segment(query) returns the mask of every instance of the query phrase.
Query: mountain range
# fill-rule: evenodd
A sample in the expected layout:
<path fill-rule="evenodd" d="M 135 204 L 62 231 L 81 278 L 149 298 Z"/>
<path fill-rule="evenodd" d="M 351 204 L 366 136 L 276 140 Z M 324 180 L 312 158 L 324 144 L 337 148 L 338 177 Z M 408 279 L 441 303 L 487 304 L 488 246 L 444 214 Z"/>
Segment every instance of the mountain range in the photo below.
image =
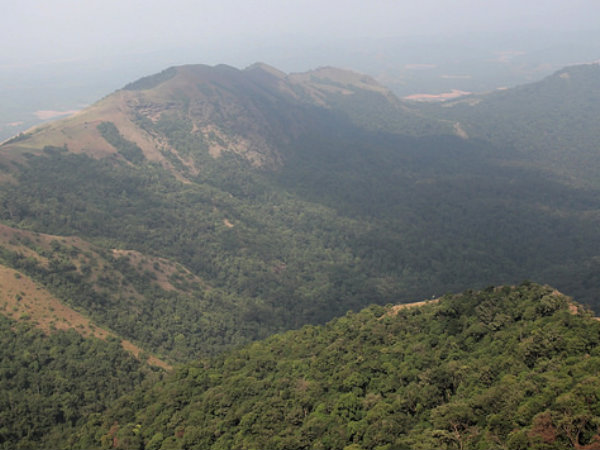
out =
<path fill-rule="evenodd" d="M 38 336 L 25 345 L 43 345 L 43 333 L 68 334 L 67 327 L 85 337 L 77 348 L 92 339 L 97 349 L 116 340 L 135 357 L 135 373 L 149 385 L 174 364 L 185 364 L 286 330 L 318 324 L 371 305 L 398 304 L 491 285 L 515 285 L 526 279 L 550 284 L 592 308 L 599 308 L 599 219 L 597 126 L 600 89 L 597 64 L 568 67 L 535 84 L 433 104 L 403 102 L 368 76 L 330 67 L 299 74 L 286 74 L 262 63 L 240 70 L 227 66 L 180 66 L 137 80 L 71 117 L 34 128 L 0 145 L 0 254 L 3 310 L 8 328 Z M 54 421 L 69 435 L 78 429 L 69 446 L 99 445 L 82 429 L 111 425 L 96 414 L 105 414 L 106 404 L 81 401 L 68 417 L 60 405 Z M 21 424 L 0 438 L 8 447 L 28 436 L 29 447 L 40 441 Z M 283 441 L 228 439 L 209 445 L 254 447 Z M 148 448 L 166 448 L 168 425 Z M 452 437 L 452 425 L 445 426 L 448 434 L 444 445 L 464 445 Z M 306 446 L 328 445 L 319 431 Z M 576 445 L 595 443 L 591 427 Z M 119 361 L 132 359 L 113 345 L 110 350 Z M 527 417 L 530 421 L 552 404 L 546 401 Z M 111 414 L 133 421 L 133 414 L 113 410 Z M 434 423 L 432 412 L 413 423 Z M 167 445 L 183 446 L 185 432 Z M 173 377 L 181 380 L 190 369 L 182 368 Z M 570 439 L 567 432 L 556 439 L 557 445 Z M 116 433 L 103 431 L 117 447 Z M 532 422 L 519 422 L 524 428 L 538 426 Z M 123 393 L 113 391 L 105 399 L 113 399 Z M 333 448 L 352 444 L 336 440 Z M 230 427 L 222 433 L 245 433 Z M 4 396 L 5 407 L 16 402 Z M 591 352 L 595 341 L 583 345 Z M 46 367 L 40 359 L 36 371 Z M 134 434 L 154 439 L 145 432 Z"/>

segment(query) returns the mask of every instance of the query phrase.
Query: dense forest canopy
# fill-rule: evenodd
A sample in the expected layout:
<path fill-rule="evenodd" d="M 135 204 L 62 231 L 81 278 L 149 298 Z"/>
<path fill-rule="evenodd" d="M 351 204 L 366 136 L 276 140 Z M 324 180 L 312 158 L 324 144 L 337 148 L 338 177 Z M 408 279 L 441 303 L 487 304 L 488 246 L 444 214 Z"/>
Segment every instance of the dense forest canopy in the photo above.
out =
<path fill-rule="evenodd" d="M 83 442 L 96 435 L 95 446 L 106 448 L 269 448 L 309 449 L 480 448 L 594 448 L 600 444 L 600 392 L 597 372 L 600 367 L 600 323 L 581 307 L 549 287 L 526 283 L 516 287 L 502 287 L 442 297 L 438 302 L 412 307 L 371 307 L 319 327 L 307 326 L 178 370 L 148 390 L 140 390 L 120 400 L 99 426 L 96 420 L 87 426 Z"/>
<path fill-rule="evenodd" d="M 51 448 L 69 448 L 74 443 L 74 438 L 90 418 L 103 412 L 125 393 L 139 386 L 145 380 L 157 380 L 158 376 L 122 349 L 119 340 L 112 338 L 107 341 L 94 338 L 84 338 L 75 331 L 56 331 L 47 335 L 29 324 L 16 323 L 0 315 L 0 448 L 6 449 Z M 78 441 L 78 445 L 94 445 L 83 441 Z"/>

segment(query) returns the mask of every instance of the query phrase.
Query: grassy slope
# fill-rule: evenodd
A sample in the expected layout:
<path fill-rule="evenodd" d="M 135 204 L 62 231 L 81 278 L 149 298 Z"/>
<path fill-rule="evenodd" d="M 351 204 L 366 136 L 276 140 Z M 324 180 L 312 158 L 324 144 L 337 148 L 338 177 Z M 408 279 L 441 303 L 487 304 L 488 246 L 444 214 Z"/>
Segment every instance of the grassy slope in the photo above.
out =
<path fill-rule="evenodd" d="M 44 330 L 73 328 L 85 337 L 91 335 L 101 338 L 118 335 L 123 338 L 123 346 L 137 356 L 142 352 L 140 345 L 147 353 L 156 350 L 125 329 L 119 329 L 107 316 L 103 306 L 92 303 L 100 299 L 105 304 L 118 304 L 121 314 L 130 314 L 147 302 L 148 291 L 153 289 L 154 295 L 189 296 L 199 289 L 211 289 L 203 281 L 178 264 L 164 258 L 146 256 L 137 251 L 116 249 L 107 251 L 80 238 L 56 236 L 15 229 L 2 225 L 0 229 L 0 247 L 3 251 L 2 280 L 2 300 L 4 313 L 16 320 L 27 319 Z M 171 367 L 154 356 L 149 356 L 149 362 L 164 368 Z M 17 269 L 10 269 L 5 265 L 11 265 Z M 138 346 L 131 339 L 138 341 Z"/>

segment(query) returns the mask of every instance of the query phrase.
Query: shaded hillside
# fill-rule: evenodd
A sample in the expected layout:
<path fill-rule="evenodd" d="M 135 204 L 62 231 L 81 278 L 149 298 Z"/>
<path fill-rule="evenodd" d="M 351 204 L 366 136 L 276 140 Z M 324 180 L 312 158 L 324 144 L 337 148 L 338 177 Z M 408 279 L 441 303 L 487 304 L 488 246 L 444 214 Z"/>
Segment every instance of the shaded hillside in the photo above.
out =
<path fill-rule="evenodd" d="M 592 185 L 597 187 L 600 179 L 600 153 L 597 148 L 600 137 L 600 129 L 597 124 L 597 118 L 600 114 L 600 65 L 597 63 L 567 67 L 538 82 L 483 95 L 471 96 L 434 107 L 428 106 L 427 111 L 435 110 L 438 117 L 459 121 L 468 135 L 488 139 L 502 148 L 508 147 L 519 152 L 521 160 L 530 166 L 547 169 L 577 185 Z"/>
<path fill-rule="evenodd" d="M 372 307 L 319 327 L 308 326 L 180 369 L 149 390 L 138 390 L 136 394 L 122 398 L 101 423 L 95 418 L 89 422 L 75 447 L 124 448 L 285 448 L 289 449 L 454 448 L 596 448 L 600 443 L 600 397 L 598 373 L 600 365 L 600 324 L 586 310 L 551 288 L 527 283 L 514 287 L 489 288 L 483 291 L 444 296 L 437 302 L 410 308 Z"/>

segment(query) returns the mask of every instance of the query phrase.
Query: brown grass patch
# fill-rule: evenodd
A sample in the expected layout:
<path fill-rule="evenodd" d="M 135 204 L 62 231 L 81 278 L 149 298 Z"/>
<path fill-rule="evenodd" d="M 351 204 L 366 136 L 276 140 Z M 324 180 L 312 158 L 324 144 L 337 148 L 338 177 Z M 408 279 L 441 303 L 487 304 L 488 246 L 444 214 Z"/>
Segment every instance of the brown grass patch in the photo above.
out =
<path fill-rule="evenodd" d="M 124 349 L 134 355 L 138 359 L 140 359 L 142 354 L 143 350 L 131 342 L 127 340 L 122 340 L 121 344 Z M 167 371 L 172 370 L 172 366 L 152 355 L 149 355 L 147 359 L 147 363 L 152 366 L 159 367 Z"/>
<path fill-rule="evenodd" d="M 400 310 L 406 309 L 424 306 L 424 305 L 438 303 L 440 299 L 436 299 L 426 300 L 422 301 L 409 303 L 400 304 L 392 306 L 389 311 L 384 316 L 393 316 L 397 314 Z"/>
<path fill-rule="evenodd" d="M 454 125 L 454 131 L 456 135 L 464 139 L 468 139 L 469 137 L 468 135 L 460 123 L 461 122 L 456 122 Z"/>
<path fill-rule="evenodd" d="M 403 98 L 406 100 L 417 101 L 421 101 L 428 102 L 426 101 L 434 102 L 447 100 L 454 99 L 471 94 L 471 92 L 464 91 L 453 89 L 449 92 L 438 94 L 426 94 L 422 93 L 410 95 Z"/>
<path fill-rule="evenodd" d="M 53 110 L 39 110 L 34 112 L 34 114 L 38 119 L 43 120 L 47 120 L 51 119 L 75 114 L 80 111 L 78 110 L 57 111 Z"/>
<path fill-rule="evenodd" d="M 90 320 L 74 310 L 64 305 L 44 288 L 39 286 L 30 278 L 26 275 L 13 269 L 0 265 L 0 297 L 4 304 L 4 314 L 16 320 L 25 320 L 24 316 L 38 327 L 47 333 L 54 330 L 74 329 L 83 336 L 93 336 L 104 340 L 109 334 L 109 332 L 92 324 Z"/>
<path fill-rule="evenodd" d="M 134 116 L 131 110 L 139 101 L 134 92 L 118 92 L 79 112 L 68 111 L 75 114 L 67 118 L 62 119 L 26 130 L 31 136 L 5 148 L 18 152 L 28 151 L 38 155 L 45 146 L 49 145 L 61 147 L 65 144 L 72 153 L 85 153 L 96 158 L 102 158 L 113 154 L 117 151 L 104 139 L 96 128 L 101 122 L 108 121 L 113 122 L 125 139 L 135 142 L 142 150 L 147 159 L 154 161 L 160 161 L 164 160 L 158 149 L 155 139 L 135 124 L 130 118 Z M 50 111 L 40 111 L 46 118 L 55 117 L 64 112 Z"/>
<path fill-rule="evenodd" d="M 43 257 L 33 250 L 27 247 L 23 243 L 23 241 L 29 240 L 37 243 L 41 238 L 37 238 L 35 233 L 19 230 L 0 224 L 0 245 L 1 245 L 8 250 L 19 253 L 26 257 L 30 257 L 36 260 L 44 266 L 47 267 L 48 263 L 48 258 Z"/>
<path fill-rule="evenodd" d="M 72 255 L 69 259 L 75 266 L 78 272 L 82 274 L 82 266 L 86 264 L 92 268 L 88 279 L 93 283 L 97 282 L 100 277 L 110 275 L 115 283 L 119 283 L 122 287 L 121 292 L 139 300 L 143 300 L 143 296 L 137 292 L 133 286 L 125 280 L 123 276 L 118 272 L 110 270 L 110 265 L 96 246 L 76 236 L 57 236 L 16 229 L 0 224 L 0 245 L 9 250 L 37 260 L 42 266 L 47 267 L 50 259 L 37 253 L 42 250 L 51 252 L 53 243 L 57 242 L 63 247 L 77 249 L 78 255 Z M 166 259 L 146 256 L 139 252 L 131 250 L 112 250 L 115 257 L 126 256 L 130 265 L 136 269 L 139 273 L 150 272 L 155 276 L 154 282 L 165 290 L 180 291 L 169 281 L 169 277 L 176 272 L 180 272 L 188 280 L 206 286 L 202 280 L 187 270 Z M 96 285 L 96 290 L 100 290 Z M 93 259 L 94 263 L 90 264 Z"/>

